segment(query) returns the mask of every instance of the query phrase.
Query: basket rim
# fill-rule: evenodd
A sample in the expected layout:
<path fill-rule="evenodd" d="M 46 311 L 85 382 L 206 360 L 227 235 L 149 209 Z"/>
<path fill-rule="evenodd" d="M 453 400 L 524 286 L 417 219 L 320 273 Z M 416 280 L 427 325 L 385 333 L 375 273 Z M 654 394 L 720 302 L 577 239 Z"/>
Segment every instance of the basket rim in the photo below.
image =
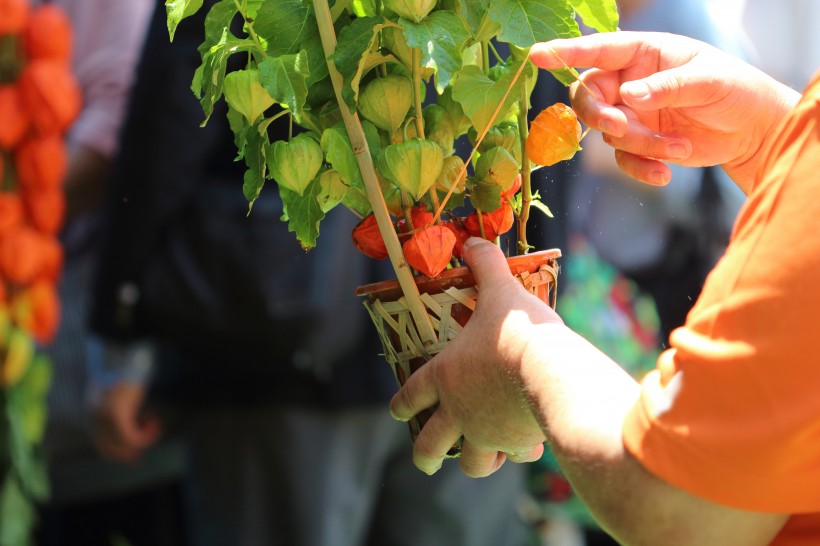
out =
<path fill-rule="evenodd" d="M 459 285 L 466 286 L 474 285 L 474 279 L 469 267 L 465 265 L 443 271 L 439 276 L 432 278 L 422 274 L 414 276 L 414 281 L 420 292 L 439 291 L 443 288 Z M 562 254 L 560 249 L 554 248 L 521 255 L 511 256 L 506 258 L 512 274 L 516 275 L 528 269 L 531 263 L 543 263 L 560 258 Z M 372 297 L 377 294 L 389 299 L 398 299 L 402 294 L 399 282 L 395 279 L 390 279 L 356 287 L 355 294 L 362 297 Z M 393 298 L 390 294 L 398 294 Z"/>

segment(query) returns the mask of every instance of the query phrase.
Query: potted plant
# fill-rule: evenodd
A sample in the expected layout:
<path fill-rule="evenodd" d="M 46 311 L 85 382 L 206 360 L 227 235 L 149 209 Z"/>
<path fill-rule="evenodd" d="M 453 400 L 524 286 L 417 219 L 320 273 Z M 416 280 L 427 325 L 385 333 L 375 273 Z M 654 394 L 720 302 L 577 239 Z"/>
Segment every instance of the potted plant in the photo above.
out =
<path fill-rule="evenodd" d="M 616 0 L 267 0 L 221 0 L 211 7 L 205 22 L 205 40 L 199 49 L 203 61 L 193 77 L 192 88 L 201 103 L 207 121 L 217 100 L 225 99 L 239 157 L 247 164 L 242 188 L 251 208 L 268 180 L 275 181 L 284 206 L 283 219 L 305 250 L 317 245 L 322 217 L 331 209 L 341 205 L 362 219 L 351 235 L 355 248 L 376 259 L 390 258 L 397 280 L 359 290 L 384 342 L 385 352 L 399 382 L 446 345 L 469 317 L 475 296 L 468 269 L 460 267 L 461 245 L 469 235 L 495 240 L 515 227 L 510 270 L 554 306 L 558 250 L 530 254 L 525 227 L 532 207 L 550 214 L 530 185 L 530 173 L 536 168 L 570 158 L 580 148 L 581 128 L 571 109 L 559 103 L 545 110 L 530 124 L 527 113 L 538 70 L 528 60 L 528 48 L 536 42 L 580 35 L 578 17 L 587 26 L 603 32 L 617 30 Z M 203 0 L 166 0 L 170 38 L 180 21 L 200 9 Z M 271 142 L 267 131 L 271 122 L 286 115 L 292 127 L 290 139 Z M 566 84 L 574 80 L 578 73 L 568 67 L 553 74 Z M 245 67 L 229 71 L 228 58 L 238 54 Z M 457 143 L 467 141 L 469 154 L 456 154 Z M 414 422 L 410 424 L 415 436 L 422 423 Z"/>

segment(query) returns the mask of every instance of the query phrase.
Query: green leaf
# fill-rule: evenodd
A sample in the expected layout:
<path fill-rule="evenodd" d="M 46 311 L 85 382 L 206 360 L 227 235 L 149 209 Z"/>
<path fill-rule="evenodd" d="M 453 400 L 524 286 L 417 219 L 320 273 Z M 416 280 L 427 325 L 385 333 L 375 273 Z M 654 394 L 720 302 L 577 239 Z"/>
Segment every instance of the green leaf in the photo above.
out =
<path fill-rule="evenodd" d="M 350 187 L 343 197 L 342 203 L 362 217 L 366 216 L 372 211 L 372 207 L 363 188 L 358 188 Z"/>
<path fill-rule="evenodd" d="M 453 76 L 462 66 L 462 59 L 461 52 L 464 45 L 470 37 L 470 33 L 456 13 L 451 11 L 444 10 L 434 12 L 419 23 L 414 23 L 404 19 L 400 19 L 408 45 L 412 47 L 419 48 L 422 52 L 422 67 L 434 69 L 437 92 L 441 93 L 451 80 Z"/>
<path fill-rule="evenodd" d="M 302 50 L 307 56 L 308 70 L 307 85 L 310 86 L 328 77 L 328 86 L 332 94 L 332 85 L 329 79 L 329 71 L 320 35 L 316 33 L 302 44 Z"/>
<path fill-rule="evenodd" d="M 6 408 L 9 427 L 9 451 L 13 468 L 20 482 L 20 486 L 25 494 L 33 499 L 44 499 L 48 493 L 48 482 L 41 458 L 41 451 L 36 450 L 27 432 L 25 416 L 31 408 L 31 401 L 24 391 L 17 390 L 9 394 Z M 44 401 L 40 400 L 42 411 Z"/>
<path fill-rule="evenodd" d="M 255 31 L 259 37 L 265 40 L 267 53 L 272 56 L 277 57 L 283 55 L 298 53 L 306 42 L 318 34 L 318 28 L 309 2 L 298 0 L 268 0 L 258 10 L 253 25 Z"/>
<path fill-rule="evenodd" d="M 508 73 L 502 76 L 498 81 L 494 81 L 482 71 L 479 67 L 470 65 L 463 68 L 457 75 L 452 87 L 452 96 L 462 107 L 466 116 L 470 119 L 478 134 L 482 133 L 491 120 L 494 113 L 511 84 L 518 66 L 513 66 Z M 494 122 L 498 123 L 506 118 L 520 95 L 521 86 L 526 84 L 526 78 L 519 77 L 509 94 Z"/>
<path fill-rule="evenodd" d="M 574 17 L 575 11 L 569 0 L 493 0 L 490 6 L 489 17 L 501 25 L 498 36 L 500 40 L 511 43 L 522 48 L 531 47 L 534 43 L 547 41 L 557 38 L 567 38 L 580 35 L 580 31 Z"/>
<path fill-rule="evenodd" d="M 308 89 L 307 85 L 308 69 L 307 54 L 301 50 L 297 55 L 284 55 L 276 58 L 268 56 L 259 64 L 259 82 L 274 101 L 288 108 L 293 114 L 297 122 L 301 121 L 303 108 L 307 97 Z"/>
<path fill-rule="evenodd" d="M 248 49 L 253 45 L 245 40 L 236 39 L 225 27 L 219 42 L 203 54 L 202 63 L 196 72 L 192 84 L 192 89 L 199 100 L 206 118 L 201 125 L 206 125 L 213 111 L 214 105 L 222 95 L 228 57 L 234 53 Z"/>
<path fill-rule="evenodd" d="M 548 217 L 553 218 L 553 214 L 547 205 L 538 199 L 539 195 L 534 195 L 533 199 L 530 203 L 530 206 L 540 211 Z"/>
<path fill-rule="evenodd" d="M 253 69 L 235 71 L 226 75 L 224 82 L 224 96 L 231 108 L 240 113 L 253 125 L 268 108 L 274 104 L 274 100 L 260 83 L 260 71 Z"/>
<path fill-rule="evenodd" d="M 578 72 L 572 68 L 561 68 L 563 69 L 551 70 L 548 71 L 561 83 L 566 86 L 569 86 L 577 80 L 579 76 Z"/>
<path fill-rule="evenodd" d="M 25 545 L 30 544 L 30 532 L 34 525 L 35 515 L 32 503 L 25 495 L 19 484 L 11 473 L 5 475 L 0 492 L 0 544 L 7 545 Z"/>
<path fill-rule="evenodd" d="M 478 42 L 486 41 L 494 37 L 500 28 L 499 24 L 491 20 L 488 15 L 490 0 L 454 0 L 451 2 L 443 2 L 442 5 L 446 9 L 452 9 L 462 16 L 471 32 L 473 41 Z M 451 3 L 456 5 L 450 7 Z"/>
<path fill-rule="evenodd" d="M 617 30 L 619 21 L 619 16 L 615 0 L 570 0 L 575 10 L 582 20 L 584 24 L 600 32 L 612 32 Z"/>
<path fill-rule="evenodd" d="M 375 0 L 352 0 L 350 8 L 355 16 L 362 17 L 375 16 L 377 13 Z"/>
<path fill-rule="evenodd" d="M 227 30 L 230 34 L 230 26 L 233 19 L 237 12 L 236 5 L 233 0 L 222 0 L 212 6 L 205 19 L 205 39 L 202 44 L 198 47 L 198 51 L 203 54 L 221 41 L 223 33 Z"/>
<path fill-rule="evenodd" d="M 297 193 L 280 186 L 280 194 L 283 203 L 285 214 L 288 220 L 288 228 L 290 232 L 294 232 L 301 245 L 305 250 L 316 246 L 316 240 L 319 235 L 319 225 L 325 214 L 319 202 L 318 197 L 321 191 L 321 185 L 317 176 L 307 187 L 301 196 Z"/>
<path fill-rule="evenodd" d="M 244 174 L 243 179 L 243 193 L 249 203 L 249 213 L 253 204 L 260 194 L 265 182 L 267 171 L 267 163 L 266 161 L 267 149 L 269 145 L 267 135 L 260 133 L 257 126 L 247 126 L 244 130 L 244 134 L 243 138 L 245 145 L 242 151 L 246 165 L 248 168 Z"/>
<path fill-rule="evenodd" d="M 368 58 L 368 54 L 376 41 L 379 32 L 384 26 L 384 17 L 364 17 L 353 20 L 351 24 L 345 27 L 340 31 L 336 50 L 332 56 L 332 60 L 343 79 L 342 95 L 351 112 L 355 111 L 358 102 L 359 86 Z"/>
<path fill-rule="evenodd" d="M 321 139 L 321 146 L 325 155 L 326 160 L 340 175 L 343 181 L 350 186 L 363 188 L 363 183 L 360 171 L 348 136 L 343 124 L 340 124 L 328 129 L 323 132 Z"/>
<path fill-rule="evenodd" d="M 360 189 L 364 191 L 364 184 L 361 173 L 343 122 L 323 131 L 320 143 L 327 162 L 338 171 L 344 182 L 351 187 Z M 368 145 L 371 158 L 379 157 L 381 147 L 378 130 L 371 122 L 363 121 L 362 125 Z"/>
<path fill-rule="evenodd" d="M 176 28 L 182 20 L 196 13 L 203 6 L 203 0 L 166 0 L 165 4 L 167 17 L 167 25 L 171 41 L 173 40 Z"/>

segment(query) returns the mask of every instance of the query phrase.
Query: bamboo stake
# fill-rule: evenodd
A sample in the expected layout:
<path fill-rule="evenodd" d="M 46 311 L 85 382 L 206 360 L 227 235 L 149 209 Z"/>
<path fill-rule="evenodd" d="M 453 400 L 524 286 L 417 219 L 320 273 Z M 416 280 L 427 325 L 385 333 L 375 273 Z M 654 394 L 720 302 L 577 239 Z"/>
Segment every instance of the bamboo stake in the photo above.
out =
<path fill-rule="evenodd" d="M 342 97 L 342 77 L 329 57 L 334 53 L 337 43 L 330 9 L 327 0 L 312 0 L 330 75 L 336 96 L 358 165 L 364 181 L 368 199 L 372 206 L 379 230 L 384 240 L 391 262 L 422 341 L 425 345 L 438 342 L 435 331 L 423 305 L 409 266 L 404 257 L 400 242 L 391 222 L 375 171 L 366 138 L 357 113 L 350 113 Z"/>

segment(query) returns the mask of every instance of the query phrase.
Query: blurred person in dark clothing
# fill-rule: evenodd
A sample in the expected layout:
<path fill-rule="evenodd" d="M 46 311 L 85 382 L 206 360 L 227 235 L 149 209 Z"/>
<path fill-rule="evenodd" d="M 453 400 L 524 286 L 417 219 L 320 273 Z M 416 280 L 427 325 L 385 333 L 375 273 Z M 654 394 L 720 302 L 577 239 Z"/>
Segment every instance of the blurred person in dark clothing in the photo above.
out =
<path fill-rule="evenodd" d="M 396 387 L 366 313 L 352 292 L 356 286 L 376 279 L 385 265 L 368 260 L 354 249 L 349 236 L 357 218 L 341 209 L 326 217 L 317 248 L 305 254 L 281 220 L 282 206 L 274 187 L 265 188 L 250 214 L 242 189 L 243 168 L 235 159 L 235 148 L 224 110 L 218 109 L 202 129 L 202 111 L 190 91 L 191 76 L 201 60 L 196 48 L 202 40 L 203 17 L 184 21 L 170 45 L 161 3 L 151 25 L 107 205 L 106 240 L 97 279 L 91 324 L 98 337 L 103 366 L 95 371 L 103 394 L 123 367 L 152 371 L 138 393 L 145 401 L 124 420 L 115 400 L 97 407 L 101 448 L 123 457 L 137 457 L 147 445 L 128 430 L 140 430 L 141 420 L 158 415 L 163 423 L 176 422 L 184 438 L 187 457 L 186 491 L 193 544 L 342 546 L 398 544 L 488 546 L 524 544 L 526 531 L 516 512 L 516 502 L 524 487 L 523 469 L 510 467 L 491 480 L 479 482 L 465 477 L 454 467 L 432 478 L 413 471 L 409 432 L 389 418 L 386 402 Z M 287 127 L 270 128 L 284 136 Z"/>

